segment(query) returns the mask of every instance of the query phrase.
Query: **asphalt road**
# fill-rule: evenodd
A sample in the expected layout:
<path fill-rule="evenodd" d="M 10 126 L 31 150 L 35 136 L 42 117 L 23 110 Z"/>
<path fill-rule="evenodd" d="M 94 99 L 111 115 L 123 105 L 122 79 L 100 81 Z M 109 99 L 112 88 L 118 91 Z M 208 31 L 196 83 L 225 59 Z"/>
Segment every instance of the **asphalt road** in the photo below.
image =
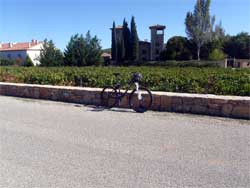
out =
<path fill-rule="evenodd" d="M 93 188 L 98 187 L 154 188 L 158 187 L 171 188 L 217 188 L 250 188 L 250 125 L 249 121 L 170 113 L 148 112 L 144 114 L 138 114 L 128 110 L 103 110 L 71 104 L 23 99 L 0 96 L 0 188 L 59 188 L 82 187 Z"/>

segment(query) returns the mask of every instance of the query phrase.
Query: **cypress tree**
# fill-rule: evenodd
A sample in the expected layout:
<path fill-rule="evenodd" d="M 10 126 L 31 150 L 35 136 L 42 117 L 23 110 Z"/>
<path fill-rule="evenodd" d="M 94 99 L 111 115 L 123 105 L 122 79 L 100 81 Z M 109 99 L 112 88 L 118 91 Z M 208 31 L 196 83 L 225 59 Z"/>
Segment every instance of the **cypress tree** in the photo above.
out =
<path fill-rule="evenodd" d="M 135 20 L 134 16 L 132 16 L 131 23 L 131 35 L 130 39 L 132 40 L 130 40 L 131 46 L 131 55 L 130 59 L 133 61 L 134 61 L 138 60 L 139 54 L 139 42 L 136 26 Z"/>
<path fill-rule="evenodd" d="M 124 55 L 125 53 L 124 57 L 125 55 L 124 59 L 126 60 L 129 60 L 131 48 L 130 50 L 130 30 L 129 30 L 127 21 L 126 21 L 124 17 L 123 26 L 123 32 L 124 48 L 124 52 L 125 50 Z"/>
<path fill-rule="evenodd" d="M 115 22 L 113 22 L 112 33 L 112 45 L 111 50 L 112 60 L 116 61 L 117 59 L 117 51 L 116 36 L 116 32 L 115 28 L 116 30 Z"/>
<path fill-rule="evenodd" d="M 122 40 L 120 41 L 118 41 L 117 44 L 117 63 L 116 61 L 117 65 L 122 65 L 124 58 L 124 44 Z"/>

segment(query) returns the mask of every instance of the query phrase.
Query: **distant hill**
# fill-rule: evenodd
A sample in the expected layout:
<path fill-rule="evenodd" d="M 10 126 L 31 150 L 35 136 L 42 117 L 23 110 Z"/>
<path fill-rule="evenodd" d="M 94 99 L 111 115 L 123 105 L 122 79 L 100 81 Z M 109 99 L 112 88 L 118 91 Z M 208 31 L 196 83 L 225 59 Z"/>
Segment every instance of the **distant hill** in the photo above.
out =
<path fill-rule="evenodd" d="M 111 48 L 106 48 L 108 49 L 102 49 L 103 54 L 104 53 L 108 53 L 111 54 Z"/>

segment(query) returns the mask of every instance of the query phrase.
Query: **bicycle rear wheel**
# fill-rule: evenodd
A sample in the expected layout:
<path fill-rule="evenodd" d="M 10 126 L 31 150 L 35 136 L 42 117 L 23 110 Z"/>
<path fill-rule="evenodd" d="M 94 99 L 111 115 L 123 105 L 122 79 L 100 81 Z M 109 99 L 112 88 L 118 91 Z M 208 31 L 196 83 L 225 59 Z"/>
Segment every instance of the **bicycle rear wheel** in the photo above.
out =
<path fill-rule="evenodd" d="M 107 108 L 111 108 L 115 106 L 117 101 L 117 92 L 115 88 L 111 86 L 108 86 L 104 88 L 101 93 L 101 104 L 102 106 Z"/>
<path fill-rule="evenodd" d="M 137 112 L 143 113 L 145 112 L 151 107 L 153 99 L 152 94 L 147 88 L 143 87 L 139 87 L 139 88 L 138 92 L 136 89 L 133 90 L 129 97 L 129 102 L 130 108 L 131 108 Z"/>

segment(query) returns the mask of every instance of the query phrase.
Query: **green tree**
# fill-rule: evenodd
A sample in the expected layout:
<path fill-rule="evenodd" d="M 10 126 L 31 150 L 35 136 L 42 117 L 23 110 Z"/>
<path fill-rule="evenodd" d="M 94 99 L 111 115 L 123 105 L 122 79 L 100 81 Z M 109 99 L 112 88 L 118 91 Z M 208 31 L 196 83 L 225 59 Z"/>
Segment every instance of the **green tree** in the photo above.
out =
<path fill-rule="evenodd" d="M 170 38 L 167 43 L 166 48 L 166 60 L 178 60 L 176 61 L 183 60 L 191 60 L 192 58 L 192 54 L 189 49 L 189 42 L 187 38 L 179 36 L 175 36 L 175 37 Z"/>
<path fill-rule="evenodd" d="M 213 33 L 212 39 L 215 40 L 224 40 L 225 38 L 225 30 L 222 26 L 222 22 L 218 23 L 220 24 L 215 25 L 215 27 Z"/>
<path fill-rule="evenodd" d="M 116 36 L 116 27 L 115 22 L 113 22 L 112 33 L 112 45 L 111 50 L 112 60 L 114 60 L 114 62 L 117 58 L 117 51 Z"/>
<path fill-rule="evenodd" d="M 226 41 L 224 45 L 224 51 L 228 56 L 232 58 L 245 59 L 250 59 L 250 36 L 248 33 L 244 32 L 240 33 L 235 36 L 228 36 Z"/>
<path fill-rule="evenodd" d="M 66 66 L 85 66 L 87 65 L 86 58 L 87 55 L 86 50 L 86 44 L 83 35 L 75 34 L 77 35 L 75 35 L 71 37 L 69 42 L 64 53 L 64 62 Z"/>
<path fill-rule="evenodd" d="M 90 33 L 90 31 L 88 31 L 85 38 L 86 48 L 86 59 L 87 65 L 91 66 L 94 65 L 100 65 L 101 61 L 102 48 L 100 44 L 100 40 L 97 37 L 97 36 L 92 37 Z"/>
<path fill-rule="evenodd" d="M 130 56 L 131 52 L 130 37 L 130 29 L 128 28 L 128 24 L 126 20 L 124 18 L 123 25 L 123 32 L 124 48 L 124 52 L 125 50 L 124 55 L 125 53 L 124 58 L 125 60 L 129 60 L 129 58 L 131 55 Z"/>
<path fill-rule="evenodd" d="M 34 65 L 30 57 L 27 55 L 23 64 L 23 66 L 27 67 L 31 67 L 34 66 Z"/>
<path fill-rule="evenodd" d="M 123 64 L 124 56 L 124 51 L 125 53 L 124 49 L 124 45 L 123 40 L 119 41 L 117 43 L 117 62 L 115 62 L 119 65 L 122 65 Z"/>
<path fill-rule="evenodd" d="M 66 66 L 86 66 L 99 65 L 101 62 L 101 55 L 102 51 L 101 48 L 100 41 L 97 37 L 97 36 L 92 37 L 90 33 L 90 31 L 89 30 L 84 38 L 83 35 L 75 34 L 77 35 L 72 36 L 67 46 L 64 54 L 65 58 L 64 62 Z"/>
<path fill-rule="evenodd" d="M 200 57 L 203 59 L 209 59 L 210 54 L 216 49 L 220 50 L 219 51 L 223 50 L 223 48 L 224 44 L 227 39 L 227 37 L 225 35 L 225 31 L 223 27 L 222 26 L 221 22 L 217 25 L 216 25 L 212 32 L 212 36 L 211 40 L 204 44 L 201 48 Z"/>
<path fill-rule="evenodd" d="M 40 57 L 38 58 L 40 62 L 40 66 L 62 66 L 63 64 L 63 56 L 60 50 L 56 48 L 52 40 L 49 40 L 49 41 L 46 39 L 45 38 L 41 52 Z"/>
<path fill-rule="evenodd" d="M 211 18 L 210 13 L 210 6 L 211 0 L 197 0 L 194 10 L 194 12 L 188 12 L 185 20 L 186 30 L 187 36 L 196 44 L 197 50 L 197 57 L 199 61 L 200 59 L 200 52 L 201 48 L 204 44 L 210 40 L 211 40 L 213 27 L 215 21 L 215 17 Z"/>
<path fill-rule="evenodd" d="M 138 60 L 139 54 L 139 39 L 138 37 L 136 25 L 134 15 L 131 20 L 131 35 L 130 39 L 131 43 L 130 41 L 131 49 L 131 55 L 130 59 L 133 61 L 134 61 Z"/>

